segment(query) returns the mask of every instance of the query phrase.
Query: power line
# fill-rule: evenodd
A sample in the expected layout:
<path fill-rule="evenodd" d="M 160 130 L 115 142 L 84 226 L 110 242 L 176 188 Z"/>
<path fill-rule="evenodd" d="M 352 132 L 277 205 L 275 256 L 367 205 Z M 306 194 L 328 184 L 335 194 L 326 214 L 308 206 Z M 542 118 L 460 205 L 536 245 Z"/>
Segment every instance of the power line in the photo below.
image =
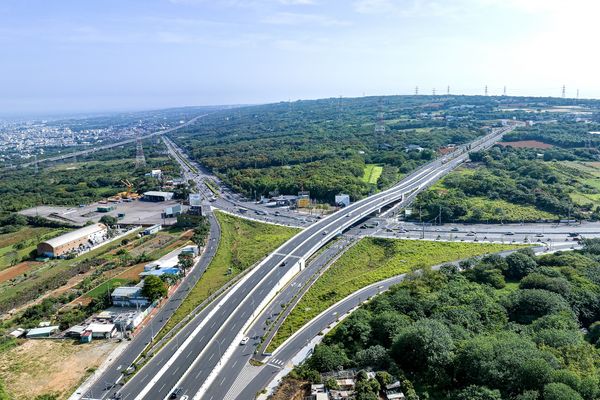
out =
<path fill-rule="evenodd" d="M 145 167 L 146 163 L 141 138 L 138 133 L 136 140 L 136 155 L 135 164 L 136 168 Z"/>
<path fill-rule="evenodd" d="M 377 119 L 374 130 L 375 134 L 381 134 L 385 133 L 384 113 L 383 108 L 382 100 L 381 98 L 379 99 L 378 110 Z"/>

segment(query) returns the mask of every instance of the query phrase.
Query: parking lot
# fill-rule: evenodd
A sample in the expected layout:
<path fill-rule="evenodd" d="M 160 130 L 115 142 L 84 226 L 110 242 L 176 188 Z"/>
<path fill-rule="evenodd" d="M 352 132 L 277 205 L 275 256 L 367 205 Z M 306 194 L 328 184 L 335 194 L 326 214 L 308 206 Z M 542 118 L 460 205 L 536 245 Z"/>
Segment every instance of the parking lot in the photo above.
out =
<path fill-rule="evenodd" d="M 171 225 L 176 222 L 176 218 L 162 218 L 161 214 L 165 208 L 178 204 L 176 201 L 152 202 L 135 200 L 130 202 L 122 202 L 114 203 L 110 202 L 106 204 L 94 203 L 83 205 L 76 207 L 52 206 L 39 206 L 20 211 L 19 213 L 28 216 L 34 216 L 38 215 L 49 219 L 79 226 L 83 225 L 89 221 L 98 222 L 102 216 L 109 215 L 117 218 L 119 213 L 125 214 L 123 218 L 118 221 L 123 224 L 156 224 Z M 111 206 L 115 208 L 108 212 L 97 212 L 98 206 Z"/>

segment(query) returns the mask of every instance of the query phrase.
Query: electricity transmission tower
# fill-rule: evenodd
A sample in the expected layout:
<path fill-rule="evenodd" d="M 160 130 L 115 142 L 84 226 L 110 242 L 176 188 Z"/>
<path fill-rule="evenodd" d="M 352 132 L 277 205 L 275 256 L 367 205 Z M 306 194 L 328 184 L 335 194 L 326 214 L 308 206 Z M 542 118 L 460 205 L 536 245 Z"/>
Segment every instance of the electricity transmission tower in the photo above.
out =
<path fill-rule="evenodd" d="M 145 167 L 146 163 L 141 138 L 138 133 L 136 140 L 136 155 L 135 164 L 136 168 L 138 168 Z"/>
<path fill-rule="evenodd" d="M 385 133 L 384 115 L 383 108 L 382 100 L 380 98 L 378 106 L 377 120 L 375 125 L 374 132 L 376 134 L 381 134 Z"/>

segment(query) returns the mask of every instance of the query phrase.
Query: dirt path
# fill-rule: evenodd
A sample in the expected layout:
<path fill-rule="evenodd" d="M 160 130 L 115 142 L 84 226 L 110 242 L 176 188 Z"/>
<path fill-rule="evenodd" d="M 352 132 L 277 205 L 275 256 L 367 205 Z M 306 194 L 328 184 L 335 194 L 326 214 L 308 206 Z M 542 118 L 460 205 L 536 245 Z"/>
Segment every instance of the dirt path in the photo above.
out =
<path fill-rule="evenodd" d="M 37 262 L 30 262 L 28 261 L 17 264 L 13 266 L 0 271 L 0 282 L 4 282 L 29 271 L 42 264 L 43 263 Z"/>

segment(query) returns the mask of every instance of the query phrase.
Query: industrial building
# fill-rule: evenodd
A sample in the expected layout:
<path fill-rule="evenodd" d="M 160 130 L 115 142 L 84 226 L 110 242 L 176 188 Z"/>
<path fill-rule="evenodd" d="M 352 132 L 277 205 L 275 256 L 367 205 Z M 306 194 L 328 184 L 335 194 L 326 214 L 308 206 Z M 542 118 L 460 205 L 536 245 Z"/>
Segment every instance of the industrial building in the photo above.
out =
<path fill-rule="evenodd" d="M 160 224 L 156 224 L 145 229 L 142 233 L 144 236 L 154 234 L 158 232 L 162 229 L 162 226 Z"/>
<path fill-rule="evenodd" d="M 146 201 L 157 202 L 168 201 L 173 199 L 174 193 L 172 192 L 152 191 L 148 191 L 143 194 L 142 200 Z"/>
<path fill-rule="evenodd" d="M 42 327 L 30 329 L 27 333 L 26 336 L 28 338 L 46 338 L 51 336 L 59 330 L 59 326 L 45 326 L 47 327 Z"/>
<path fill-rule="evenodd" d="M 335 203 L 337 206 L 346 207 L 350 205 L 350 198 L 348 194 L 339 194 L 335 196 Z"/>
<path fill-rule="evenodd" d="M 189 195 L 189 205 L 190 207 L 188 211 L 189 214 L 198 215 L 203 215 L 202 208 L 203 207 L 201 194 L 193 193 Z"/>
<path fill-rule="evenodd" d="M 163 219 L 164 218 L 172 218 L 177 216 L 181 214 L 182 212 L 182 206 L 179 204 L 177 204 L 172 206 L 165 208 L 162 214 Z"/>
<path fill-rule="evenodd" d="M 112 303 L 114 306 L 125 307 L 144 307 L 150 304 L 150 300 L 142 294 L 142 287 L 140 286 L 126 287 L 128 286 L 117 287 L 112 293 L 111 296 Z"/>
<path fill-rule="evenodd" d="M 91 331 L 92 335 L 92 338 L 108 339 L 113 337 L 116 332 L 116 328 L 114 324 L 110 323 L 109 324 L 103 323 L 94 323 L 89 324 L 86 329 L 86 331 Z"/>
<path fill-rule="evenodd" d="M 37 249 L 38 255 L 46 257 L 60 257 L 73 252 L 78 252 L 91 247 L 105 240 L 109 229 L 104 224 L 96 223 L 76 230 L 38 244 Z"/>

